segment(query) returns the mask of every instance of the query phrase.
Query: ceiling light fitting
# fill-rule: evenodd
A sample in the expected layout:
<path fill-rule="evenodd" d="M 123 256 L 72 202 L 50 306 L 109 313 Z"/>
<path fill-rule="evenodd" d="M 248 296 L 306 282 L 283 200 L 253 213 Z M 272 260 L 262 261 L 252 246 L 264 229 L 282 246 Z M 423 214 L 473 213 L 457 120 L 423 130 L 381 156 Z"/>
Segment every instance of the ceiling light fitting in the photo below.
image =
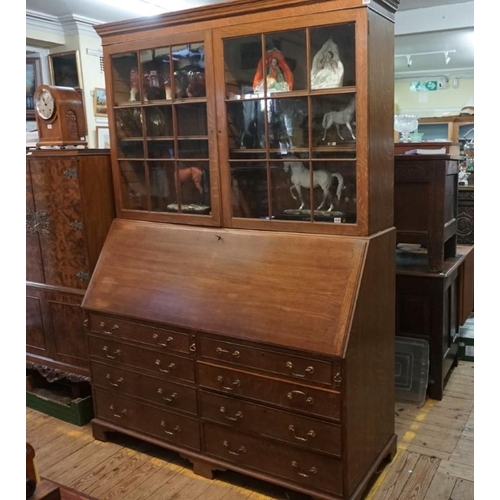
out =
<path fill-rule="evenodd" d="M 408 54 L 396 54 L 394 58 L 401 57 L 405 57 L 407 60 L 407 67 L 411 67 L 413 60 L 412 58 L 416 56 L 423 56 L 440 54 L 444 55 L 444 61 L 447 66 L 451 59 L 449 54 L 457 52 L 454 48 L 453 50 L 441 51 L 436 51 L 424 52 Z"/>

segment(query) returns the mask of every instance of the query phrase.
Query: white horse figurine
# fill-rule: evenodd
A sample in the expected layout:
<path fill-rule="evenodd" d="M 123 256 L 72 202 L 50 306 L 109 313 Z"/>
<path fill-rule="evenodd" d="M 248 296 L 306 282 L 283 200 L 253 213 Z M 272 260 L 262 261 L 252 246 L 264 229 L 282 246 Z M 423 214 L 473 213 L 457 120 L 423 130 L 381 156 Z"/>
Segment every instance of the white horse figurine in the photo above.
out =
<path fill-rule="evenodd" d="M 343 141 L 344 139 L 340 132 L 340 125 L 346 125 L 354 141 L 356 139 L 352 129 L 351 123 L 353 122 L 353 118 L 355 110 L 355 97 L 353 97 L 347 106 L 343 110 L 339 111 L 331 111 L 324 114 L 322 125 L 324 130 L 323 142 L 326 140 L 326 134 L 328 129 L 335 125 L 339 136 Z"/>
<path fill-rule="evenodd" d="M 328 212 L 333 211 L 333 199 L 330 189 L 334 177 L 338 180 L 338 184 L 336 192 L 337 199 L 340 200 L 341 193 L 344 188 L 344 180 L 342 175 L 338 173 L 333 173 L 323 170 L 313 170 L 313 188 L 320 187 L 323 191 L 323 200 L 316 210 L 321 210 L 328 200 L 329 204 Z M 284 162 L 284 168 L 285 172 L 292 171 L 291 179 L 292 185 L 290 188 L 290 192 L 293 199 L 298 200 L 293 191 L 296 190 L 301 203 L 299 210 L 303 209 L 305 205 L 301 190 L 302 187 L 306 188 L 310 188 L 310 171 L 300 162 Z"/>

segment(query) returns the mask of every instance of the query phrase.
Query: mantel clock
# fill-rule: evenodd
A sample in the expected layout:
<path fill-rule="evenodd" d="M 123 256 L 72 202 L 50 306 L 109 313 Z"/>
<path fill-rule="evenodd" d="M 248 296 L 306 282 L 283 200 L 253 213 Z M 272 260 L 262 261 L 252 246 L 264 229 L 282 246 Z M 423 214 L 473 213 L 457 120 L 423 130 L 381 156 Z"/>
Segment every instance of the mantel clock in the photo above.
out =
<path fill-rule="evenodd" d="M 73 88 L 45 85 L 41 85 L 36 88 L 34 96 L 34 104 L 39 140 L 36 145 L 38 149 L 43 146 L 58 146 L 62 147 L 82 145 L 87 146 L 85 138 L 87 130 L 82 97 L 78 91 Z"/>

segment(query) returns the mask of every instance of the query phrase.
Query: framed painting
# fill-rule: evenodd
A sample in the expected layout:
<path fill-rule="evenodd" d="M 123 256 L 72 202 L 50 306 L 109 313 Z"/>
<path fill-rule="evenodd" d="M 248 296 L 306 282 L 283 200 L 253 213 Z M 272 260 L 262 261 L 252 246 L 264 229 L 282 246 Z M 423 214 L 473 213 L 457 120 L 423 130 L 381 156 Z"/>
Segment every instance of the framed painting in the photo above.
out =
<path fill-rule="evenodd" d="M 48 55 L 51 85 L 70 87 L 77 89 L 81 89 L 82 85 L 79 56 L 79 51 L 72 51 Z"/>
<path fill-rule="evenodd" d="M 94 88 L 94 94 L 93 98 L 94 102 L 94 115 L 98 117 L 107 117 L 107 110 L 106 93 L 105 89 L 101 88 Z"/>
<path fill-rule="evenodd" d="M 26 120 L 34 120 L 35 118 L 34 104 L 33 97 L 36 87 L 42 83 L 40 58 L 34 57 L 26 56 Z"/>
<path fill-rule="evenodd" d="M 109 127 L 101 126 L 96 126 L 96 140 L 97 148 L 100 149 L 109 149 L 110 147 L 110 142 Z"/>

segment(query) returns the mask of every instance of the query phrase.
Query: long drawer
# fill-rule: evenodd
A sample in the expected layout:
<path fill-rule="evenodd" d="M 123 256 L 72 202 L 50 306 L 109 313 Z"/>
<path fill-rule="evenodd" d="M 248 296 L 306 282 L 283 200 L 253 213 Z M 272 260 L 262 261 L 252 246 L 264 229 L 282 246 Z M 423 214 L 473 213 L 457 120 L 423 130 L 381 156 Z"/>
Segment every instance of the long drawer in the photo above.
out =
<path fill-rule="evenodd" d="M 147 370 L 156 374 L 181 379 L 191 382 L 195 382 L 194 369 L 194 360 L 178 356 L 172 354 L 162 353 L 152 350 L 122 343 L 111 340 L 89 335 L 89 347 L 90 357 L 119 363 Z"/>
<path fill-rule="evenodd" d="M 325 422 L 295 414 L 270 408 L 264 406 L 217 394 L 200 391 L 201 415 L 204 419 L 230 426 L 236 430 L 255 434 L 287 442 L 307 449 L 320 451 L 341 457 L 341 429 L 340 425 Z"/>
<path fill-rule="evenodd" d="M 96 416 L 125 428 L 145 433 L 175 444 L 197 450 L 201 450 L 199 424 L 197 420 L 151 407 L 125 398 L 116 396 L 94 389 L 94 407 Z"/>
<path fill-rule="evenodd" d="M 243 367 L 249 367 L 265 371 L 289 378 L 329 385 L 339 386 L 341 379 L 340 364 L 321 360 L 264 349 L 259 349 L 254 346 L 214 339 L 205 337 L 201 337 L 199 341 L 200 354 L 202 358 L 219 362 L 224 362 Z"/>
<path fill-rule="evenodd" d="M 207 454 L 246 467 L 271 475 L 283 478 L 304 486 L 333 493 L 342 496 L 342 464 L 340 460 L 267 440 L 243 434 L 226 427 L 204 422 L 204 447 Z"/>
<path fill-rule="evenodd" d="M 133 372 L 120 367 L 115 367 L 100 363 L 92 360 L 91 364 L 92 380 L 92 384 L 97 387 L 101 387 L 115 394 L 132 396 L 149 401 L 165 407 L 178 410 L 197 415 L 197 406 L 196 389 L 169 381 Z"/>
<path fill-rule="evenodd" d="M 89 327 L 92 332 L 113 338 L 136 341 L 155 347 L 162 351 L 175 351 L 187 354 L 191 354 L 195 351 L 194 340 L 190 338 L 188 333 L 177 331 L 172 328 L 158 328 L 113 317 L 94 314 L 89 314 Z"/>
<path fill-rule="evenodd" d="M 198 382 L 200 386 L 230 394 L 246 397 L 259 402 L 266 402 L 282 407 L 340 421 L 341 409 L 341 399 L 339 393 L 322 389 L 292 383 L 224 367 L 208 364 L 204 362 L 197 362 L 198 374 Z"/>

